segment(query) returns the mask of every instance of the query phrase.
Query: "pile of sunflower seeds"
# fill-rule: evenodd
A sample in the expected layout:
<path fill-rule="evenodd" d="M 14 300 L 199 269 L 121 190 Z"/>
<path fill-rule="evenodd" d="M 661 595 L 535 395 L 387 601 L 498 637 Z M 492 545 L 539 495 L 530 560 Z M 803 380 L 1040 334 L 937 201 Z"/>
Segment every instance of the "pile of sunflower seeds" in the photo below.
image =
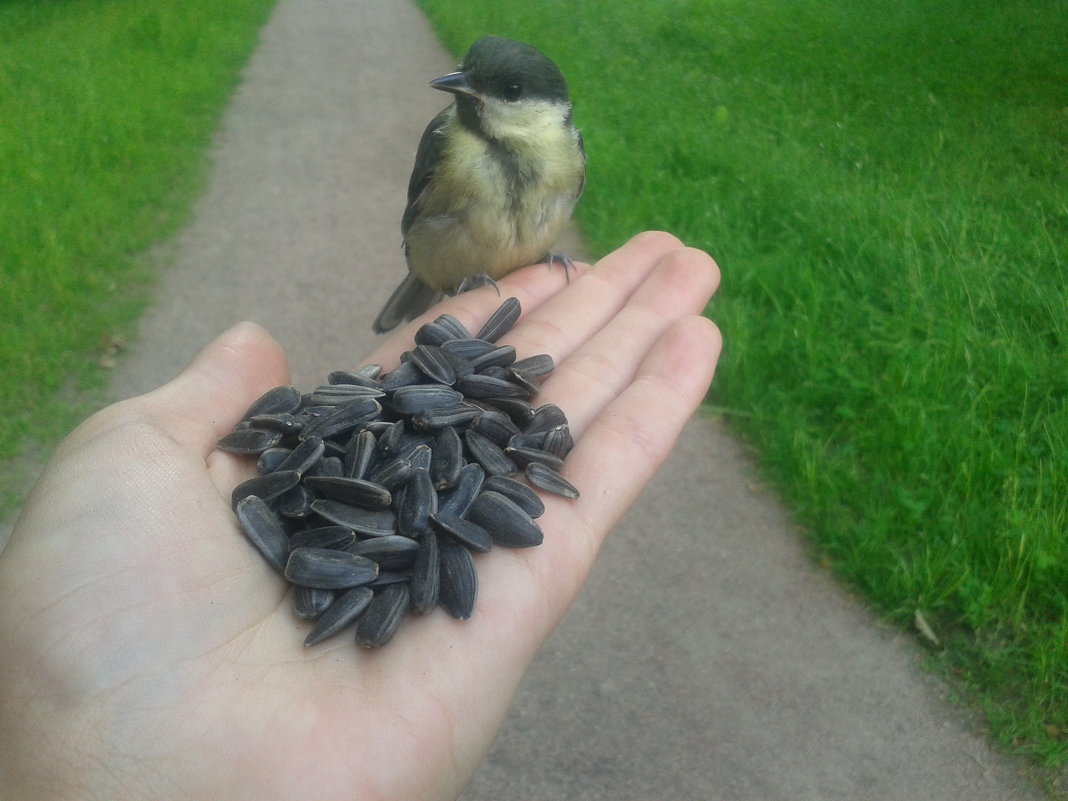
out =
<path fill-rule="evenodd" d="M 573 499 L 579 492 L 557 472 L 574 444 L 565 415 L 556 405 L 532 406 L 541 379 L 555 368 L 551 357 L 545 354 L 517 360 L 514 347 L 495 344 L 521 316 L 518 299 L 508 298 L 474 337 L 456 318 L 445 314 L 417 330 L 414 349 L 403 354 L 400 366 L 383 376 L 378 365 L 331 373 L 326 384 L 305 395 L 290 386 L 276 387 L 254 402 L 232 432 L 218 441 L 220 450 L 258 456 L 258 475 L 234 488 L 231 502 L 243 532 L 270 565 L 293 585 L 295 615 L 315 623 L 304 644 L 309 647 L 335 635 L 355 623 L 356 641 L 364 647 L 378 647 L 390 641 L 407 611 L 422 615 L 439 606 L 456 619 L 466 619 L 473 613 L 478 585 L 472 553 L 486 553 L 494 545 L 517 548 L 539 545 L 544 537 L 535 519 L 544 511 L 543 502 L 531 486 Z"/>

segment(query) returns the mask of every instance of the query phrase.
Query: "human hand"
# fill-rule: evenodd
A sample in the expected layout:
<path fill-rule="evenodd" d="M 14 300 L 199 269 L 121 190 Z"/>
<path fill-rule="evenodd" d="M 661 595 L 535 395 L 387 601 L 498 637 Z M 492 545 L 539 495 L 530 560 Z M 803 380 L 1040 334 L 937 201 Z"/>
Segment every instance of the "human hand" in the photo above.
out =
<path fill-rule="evenodd" d="M 502 296 L 518 296 L 525 315 L 505 338 L 522 356 L 548 352 L 558 365 L 536 398 L 566 411 L 577 442 L 563 472 L 583 493 L 577 501 L 545 496 L 544 544 L 529 550 L 498 549 L 478 559 L 479 597 L 471 620 L 457 622 L 441 611 L 407 619 L 388 647 L 367 652 L 345 636 L 302 650 L 307 625 L 293 616 L 284 584 L 249 547 L 229 509 L 230 490 L 253 472 L 249 460 L 218 451 L 214 444 L 264 390 L 289 381 L 283 353 L 261 328 L 242 323 L 209 345 L 180 377 L 152 393 L 114 405 L 91 417 L 60 445 L 28 500 L 0 562 L 0 798 L 432 799 L 457 797 L 486 753 L 526 667 L 573 602 L 603 541 L 662 462 L 709 386 L 720 344 L 717 330 L 699 315 L 719 280 L 714 263 L 665 234 L 644 234 L 565 283 L 562 271 L 528 267 L 500 281 Z M 447 311 L 475 330 L 500 301 L 490 287 L 449 299 L 427 316 Z M 418 320 L 382 344 L 369 360 L 391 366 L 410 345 Z"/>

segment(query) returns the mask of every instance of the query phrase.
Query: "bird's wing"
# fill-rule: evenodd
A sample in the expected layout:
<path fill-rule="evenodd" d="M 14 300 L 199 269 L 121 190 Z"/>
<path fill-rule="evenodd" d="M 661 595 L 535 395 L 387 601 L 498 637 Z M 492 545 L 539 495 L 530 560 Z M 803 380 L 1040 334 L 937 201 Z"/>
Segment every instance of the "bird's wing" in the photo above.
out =
<path fill-rule="evenodd" d="M 445 137 L 441 130 L 455 113 L 455 107 L 450 105 L 433 118 L 427 126 L 419 143 L 413 168 L 409 181 L 407 205 L 402 218 L 402 235 L 406 235 L 419 213 L 421 196 L 435 174 L 435 168 L 441 159 L 445 144 Z"/>

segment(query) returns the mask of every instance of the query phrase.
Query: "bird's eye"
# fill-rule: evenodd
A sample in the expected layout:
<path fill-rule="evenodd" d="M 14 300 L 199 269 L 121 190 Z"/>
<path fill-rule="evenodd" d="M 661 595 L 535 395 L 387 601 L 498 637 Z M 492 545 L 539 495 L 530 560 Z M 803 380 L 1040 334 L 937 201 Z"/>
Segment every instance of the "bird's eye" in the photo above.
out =
<path fill-rule="evenodd" d="M 521 85 L 517 83 L 511 83 L 505 87 L 504 96 L 505 100 L 509 102 L 515 102 L 520 98 L 523 92 L 523 89 Z"/>

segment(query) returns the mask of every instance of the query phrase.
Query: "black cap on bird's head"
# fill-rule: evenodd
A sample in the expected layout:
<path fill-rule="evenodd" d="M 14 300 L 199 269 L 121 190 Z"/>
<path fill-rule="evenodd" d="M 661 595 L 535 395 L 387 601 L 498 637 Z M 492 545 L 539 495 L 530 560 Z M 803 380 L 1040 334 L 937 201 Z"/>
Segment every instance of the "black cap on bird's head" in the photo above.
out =
<path fill-rule="evenodd" d="M 569 102 L 568 89 L 563 74 L 554 62 L 538 50 L 528 45 L 502 37 L 482 37 L 471 45 L 458 72 L 451 73 L 430 82 L 431 87 L 455 94 L 461 103 L 464 98 L 481 99 L 492 98 L 511 103 L 527 99 L 563 103 Z"/>

